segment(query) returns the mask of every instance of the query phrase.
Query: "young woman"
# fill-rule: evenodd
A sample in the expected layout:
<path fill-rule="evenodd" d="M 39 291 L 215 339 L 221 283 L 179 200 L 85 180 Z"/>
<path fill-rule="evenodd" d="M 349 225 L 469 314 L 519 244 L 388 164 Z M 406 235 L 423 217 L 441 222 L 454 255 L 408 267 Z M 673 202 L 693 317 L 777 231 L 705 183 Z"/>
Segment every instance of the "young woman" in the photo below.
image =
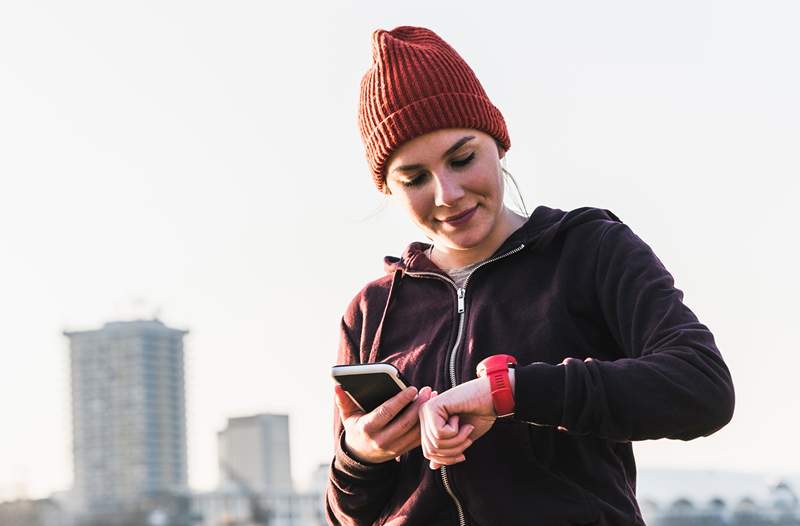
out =
<path fill-rule="evenodd" d="M 359 123 L 375 185 L 400 203 L 431 243 L 411 243 L 400 258 L 386 257 L 386 276 L 368 283 L 352 301 L 342 319 L 338 364 L 385 362 L 395 365 L 413 386 L 366 415 L 338 387 L 335 394 L 335 450 L 326 497 L 330 524 L 494 525 L 643 524 L 635 496 L 636 472 L 631 441 L 658 438 L 689 439 L 708 435 L 724 426 L 733 416 L 734 394 L 730 375 L 710 332 L 684 304 L 669 272 L 648 246 L 609 210 L 587 207 L 567 212 L 539 205 L 528 218 L 504 205 L 504 173 L 500 161 L 511 146 L 504 119 L 463 59 L 435 33 L 424 28 L 402 27 L 373 33 L 373 64 L 361 82 Z"/>

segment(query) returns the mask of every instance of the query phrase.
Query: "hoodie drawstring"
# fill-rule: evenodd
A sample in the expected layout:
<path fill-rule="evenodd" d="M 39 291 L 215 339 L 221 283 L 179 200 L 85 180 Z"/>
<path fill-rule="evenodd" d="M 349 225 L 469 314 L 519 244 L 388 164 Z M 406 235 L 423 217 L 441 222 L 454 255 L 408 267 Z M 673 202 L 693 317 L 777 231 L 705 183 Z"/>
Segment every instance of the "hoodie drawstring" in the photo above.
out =
<path fill-rule="evenodd" d="M 394 271 L 389 291 L 386 302 L 379 325 L 376 331 L 369 357 L 369 363 L 375 362 L 378 355 L 378 350 L 380 345 L 382 333 L 388 311 L 394 290 L 401 277 L 402 279 L 403 270 L 398 268 Z"/>

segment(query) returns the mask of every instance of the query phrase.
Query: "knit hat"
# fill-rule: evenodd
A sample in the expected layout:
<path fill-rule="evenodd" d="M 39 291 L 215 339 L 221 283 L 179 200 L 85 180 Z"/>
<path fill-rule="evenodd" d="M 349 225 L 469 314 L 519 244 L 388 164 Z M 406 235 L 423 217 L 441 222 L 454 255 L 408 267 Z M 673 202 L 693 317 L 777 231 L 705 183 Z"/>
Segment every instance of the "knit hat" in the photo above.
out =
<path fill-rule="evenodd" d="M 491 102 L 471 68 L 454 49 L 431 30 L 419 27 L 401 26 L 390 31 L 376 30 L 372 35 L 372 65 L 361 80 L 359 108 L 359 128 L 366 150 L 366 155 L 377 188 L 382 191 L 384 183 L 384 169 L 386 162 L 396 148 L 415 137 L 443 128 L 471 128 L 480 130 L 494 137 L 506 151 L 510 148 L 510 140 L 503 116 Z"/>

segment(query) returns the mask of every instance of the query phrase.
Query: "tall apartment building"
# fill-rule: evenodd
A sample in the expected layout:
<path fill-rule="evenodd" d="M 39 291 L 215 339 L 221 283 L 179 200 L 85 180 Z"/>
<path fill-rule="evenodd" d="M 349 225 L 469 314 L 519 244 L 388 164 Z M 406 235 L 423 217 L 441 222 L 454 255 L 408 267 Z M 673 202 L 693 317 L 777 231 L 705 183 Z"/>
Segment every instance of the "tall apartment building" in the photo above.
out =
<path fill-rule="evenodd" d="M 218 433 L 219 461 L 222 487 L 252 492 L 261 495 L 284 495 L 290 493 L 293 489 L 290 464 L 289 421 L 288 414 L 259 414 L 258 415 L 228 419 L 227 427 Z"/>
<path fill-rule="evenodd" d="M 187 452 L 185 406 L 183 338 L 187 331 L 168 328 L 159 319 L 108 322 L 99 330 L 64 332 L 70 342 L 74 478 L 76 496 L 84 512 L 116 512 L 136 506 L 140 500 L 163 492 L 187 490 Z"/>

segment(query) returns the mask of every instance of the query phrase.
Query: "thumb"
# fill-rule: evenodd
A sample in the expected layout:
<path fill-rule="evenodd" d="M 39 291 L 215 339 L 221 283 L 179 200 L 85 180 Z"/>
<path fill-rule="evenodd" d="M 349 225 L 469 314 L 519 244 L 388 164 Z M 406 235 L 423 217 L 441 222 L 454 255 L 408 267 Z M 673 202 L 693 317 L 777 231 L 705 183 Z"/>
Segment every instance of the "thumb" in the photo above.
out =
<path fill-rule="evenodd" d="M 363 411 L 359 407 L 350 397 L 341 385 L 337 384 L 335 387 L 335 401 L 340 414 L 341 421 L 343 421 L 355 415 L 363 414 Z"/>
<path fill-rule="evenodd" d="M 459 428 L 459 414 L 452 414 L 448 419 L 444 427 L 449 429 L 446 430 L 457 433 Z"/>

